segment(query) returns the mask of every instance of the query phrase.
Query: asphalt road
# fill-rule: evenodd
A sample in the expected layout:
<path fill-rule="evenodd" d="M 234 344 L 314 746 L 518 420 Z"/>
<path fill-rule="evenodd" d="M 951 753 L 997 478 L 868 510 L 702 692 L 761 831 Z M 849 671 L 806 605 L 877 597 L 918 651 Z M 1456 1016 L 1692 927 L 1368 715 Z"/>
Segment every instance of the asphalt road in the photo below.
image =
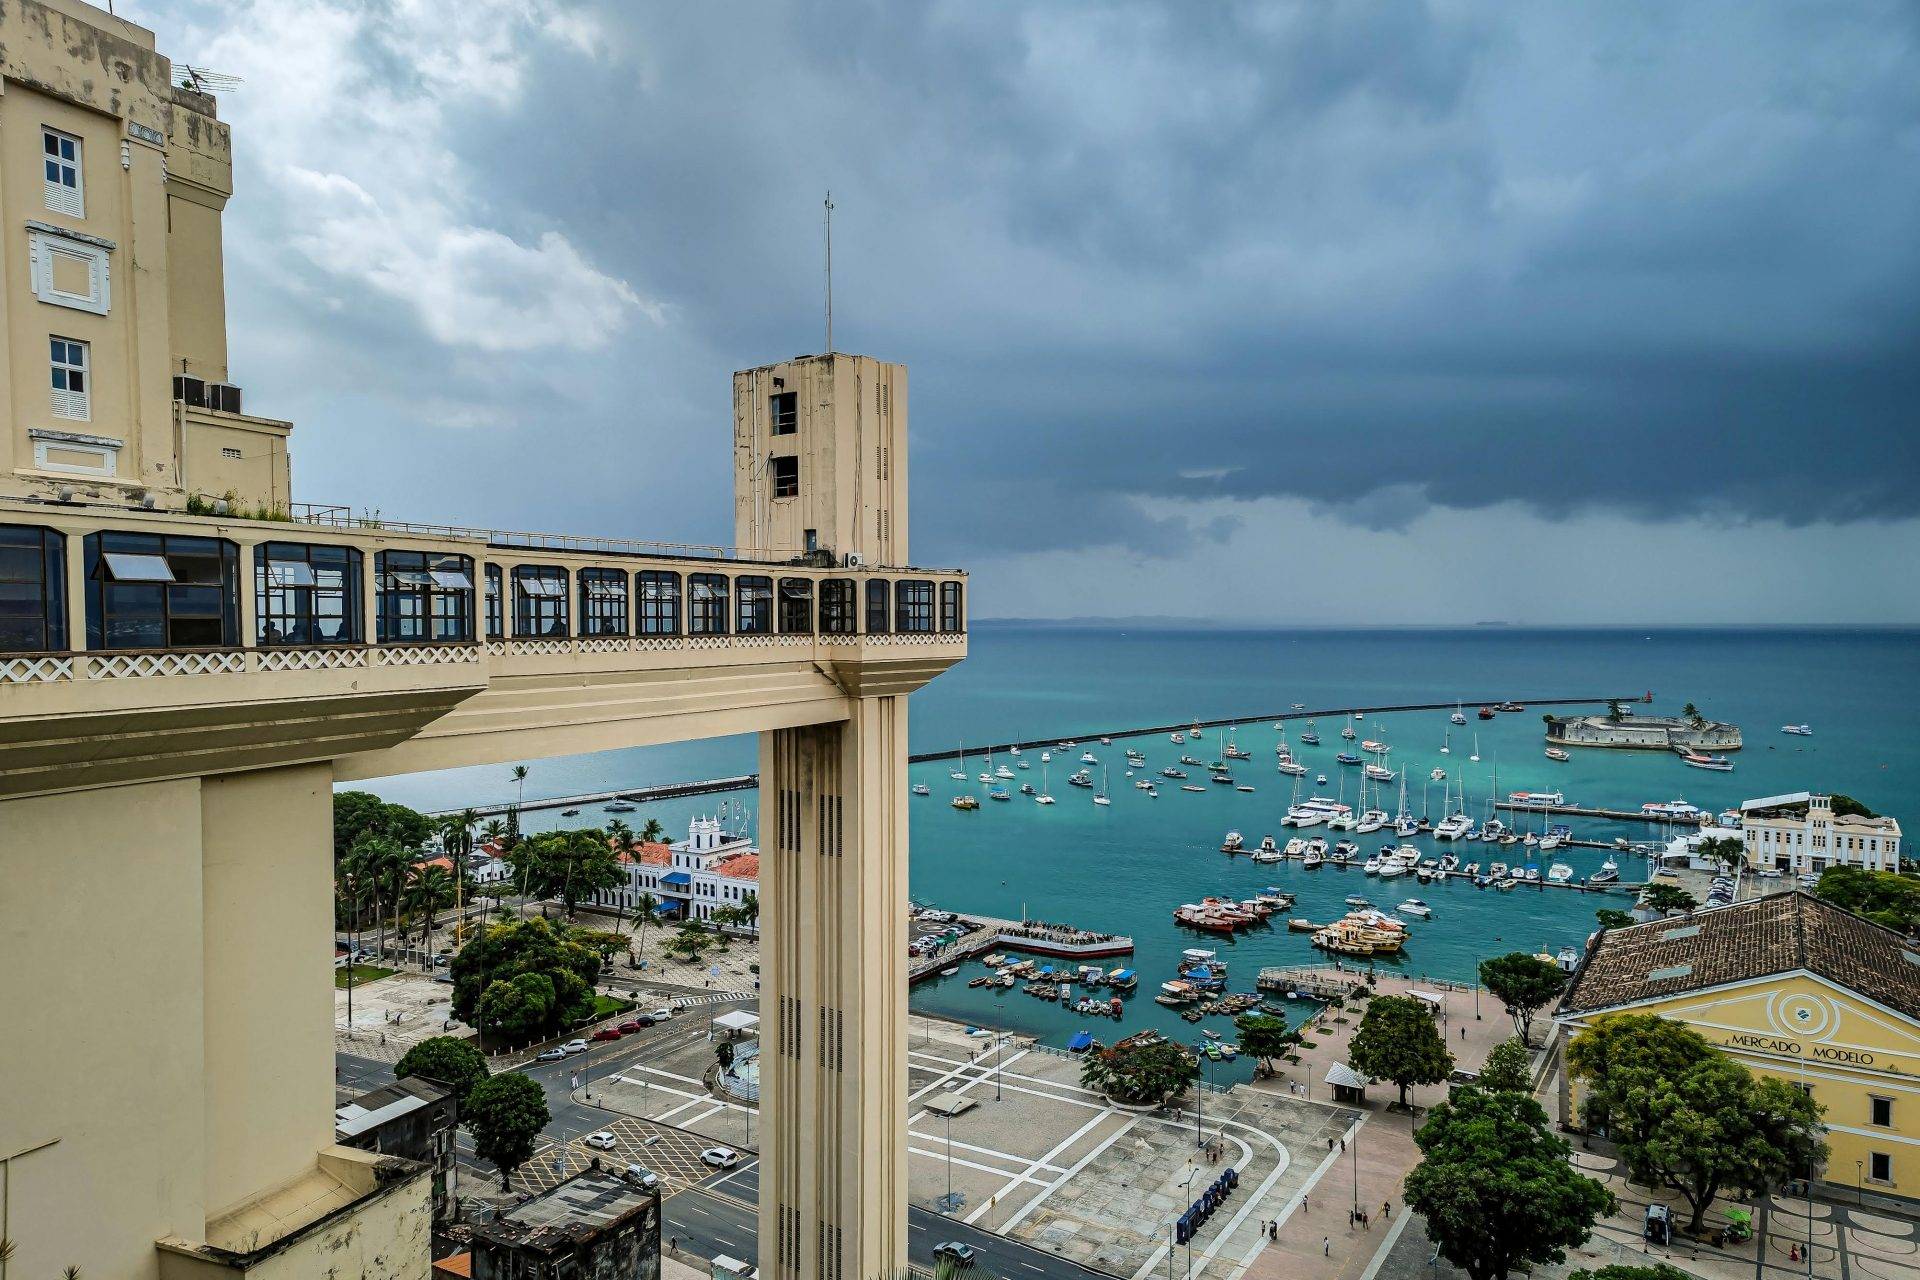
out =
<path fill-rule="evenodd" d="M 734 1170 L 714 1173 L 700 1184 L 669 1194 L 663 1202 L 663 1234 L 685 1252 L 707 1257 L 723 1254 L 751 1261 L 757 1259 L 757 1210 L 759 1170 L 757 1158 Z M 558 1062 L 529 1064 L 519 1070 L 543 1086 L 551 1116 L 545 1135 L 562 1143 L 605 1126 L 620 1115 L 576 1100 L 570 1094 L 576 1074 L 600 1078 L 642 1061 L 665 1045 L 688 1036 L 705 1036 L 709 1009 L 703 1007 L 684 1012 L 672 1021 L 610 1043 L 595 1044 L 593 1053 Z M 972 1273 L 1009 1280 L 1109 1280 L 1106 1274 L 928 1210 L 908 1207 L 909 1255 L 912 1262 L 932 1268 L 934 1245 L 949 1240 L 964 1241 L 978 1251 Z M 361 1092 L 393 1081 L 390 1063 L 336 1052 L 337 1083 Z M 470 1137 L 462 1130 L 457 1139 L 464 1177 L 498 1180 L 497 1169 L 475 1157 Z"/>

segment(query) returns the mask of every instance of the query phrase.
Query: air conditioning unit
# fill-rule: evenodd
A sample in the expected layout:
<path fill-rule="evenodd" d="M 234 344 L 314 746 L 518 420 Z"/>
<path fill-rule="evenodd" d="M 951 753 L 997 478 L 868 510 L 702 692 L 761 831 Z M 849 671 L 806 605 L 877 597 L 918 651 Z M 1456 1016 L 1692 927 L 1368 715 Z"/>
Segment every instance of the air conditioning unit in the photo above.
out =
<path fill-rule="evenodd" d="M 861 553 L 851 552 L 844 557 L 845 566 L 849 568 L 860 568 L 865 566 L 866 558 Z"/>
<path fill-rule="evenodd" d="M 204 379 L 183 375 L 174 375 L 173 380 L 173 398 L 195 407 L 207 407 L 207 384 Z"/>
<path fill-rule="evenodd" d="M 213 383 L 206 386 L 206 407 L 215 411 L 236 414 L 242 413 L 242 390 L 239 386 L 231 384 Z"/>

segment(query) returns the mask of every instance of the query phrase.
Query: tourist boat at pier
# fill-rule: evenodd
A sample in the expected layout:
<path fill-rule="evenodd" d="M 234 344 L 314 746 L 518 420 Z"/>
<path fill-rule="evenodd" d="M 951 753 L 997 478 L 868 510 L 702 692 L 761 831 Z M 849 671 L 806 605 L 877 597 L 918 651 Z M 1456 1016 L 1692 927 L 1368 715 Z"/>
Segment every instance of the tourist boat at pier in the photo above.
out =
<path fill-rule="evenodd" d="M 1377 808 L 1369 808 L 1360 815 L 1353 830 L 1359 834 L 1369 834 L 1385 827 L 1391 820 L 1388 814 Z"/>
<path fill-rule="evenodd" d="M 1598 870 L 1588 877 L 1588 884 L 1603 884 L 1618 881 L 1620 873 L 1618 865 L 1610 855 Z"/>
<path fill-rule="evenodd" d="M 913 794 L 923 796 L 930 795 L 930 785 L 923 783 L 914 783 L 911 789 Z"/>
<path fill-rule="evenodd" d="M 1240 831 L 1229 831 L 1224 838 L 1221 848 L 1222 853 L 1235 854 L 1244 852 L 1244 839 Z"/>
<path fill-rule="evenodd" d="M 1641 805 L 1641 814 L 1651 818 L 1695 822 L 1707 816 L 1707 811 L 1682 799 L 1669 802 L 1649 802 Z"/>
<path fill-rule="evenodd" d="M 1540 852 L 1550 852 L 1564 844 L 1571 836 L 1571 828 L 1563 824 L 1555 824 L 1542 833 L 1538 846 Z"/>
<path fill-rule="evenodd" d="M 1713 755 L 1684 748 L 1678 752 L 1683 763 L 1691 767 L 1718 772 L 1731 772 L 1734 768 L 1734 762 L 1725 755 Z"/>
<path fill-rule="evenodd" d="M 1795 736 L 1813 736 L 1813 731 L 1807 723 L 1782 725 L 1781 730 L 1783 734 Z"/>
<path fill-rule="evenodd" d="M 1544 753 L 1546 758 L 1556 762 L 1566 762 L 1570 760 L 1570 754 L 1562 748 L 1556 747 L 1548 747 Z"/>
<path fill-rule="evenodd" d="M 1564 793 L 1559 791 L 1516 791 L 1509 794 L 1509 803 L 1516 808 L 1543 808 L 1551 806 L 1566 806 Z"/>

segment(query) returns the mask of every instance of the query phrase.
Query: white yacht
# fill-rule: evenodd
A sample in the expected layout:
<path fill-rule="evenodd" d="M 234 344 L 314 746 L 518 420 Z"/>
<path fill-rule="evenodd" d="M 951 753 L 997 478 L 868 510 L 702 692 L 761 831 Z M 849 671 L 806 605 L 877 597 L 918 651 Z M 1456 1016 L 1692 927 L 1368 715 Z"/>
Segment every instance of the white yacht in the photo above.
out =
<path fill-rule="evenodd" d="M 1280 773 L 1292 776 L 1305 776 L 1308 772 L 1308 767 L 1289 757 L 1284 757 L 1277 763 L 1277 769 Z"/>
<path fill-rule="evenodd" d="M 1378 875 L 1384 860 L 1376 854 L 1368 857 L 1363 866 L 1363 873 L 1370 875 Z"/>
<path fill-rule="evenodd" d="M 1429 918 L 1432 913 L 1430 906 L 1420 899 L 1416 898 L 1411 898 L 1402 902 L 1397 909 L 1400 913 L 1422 919 Z"/>
<path fill-rule="evenodd" d="M 1447 774 L 1444 768 L 1435 766 L 1430 772 L 1430 781 L 1443 782 L 1447 779 Z"/>
<path fill-rule="evenodd" d="M 1353 829 L 1356 833 L 1365 834 L 1380 830 L 1391 821 L 1390 816 L 1380 809 L 1374 808 L 1362 813 Z"/>
<path fill-rule="evenodd" d="M 1610 855 L 1598 870 L 1587 879 L 1590 884 L 1610 883 L 1619 880 L 1619 866 Z"/>
<path fill-rule="evenodd" d="M 1395 772 L 1378 763 L 1369 763 L 1364 766 L 1364 777 L 1377 782 L 1392 782 L 1397 776 Z"/>
<path fill-rule="evenodd" d="M 1451 723 L 1455 725 L 1466 725 L 1467 719 L 1461 706 L 1457 702 L 1455 711 L 1449 717 Z"/>
<path fill-rule="evenodd" d="M 1574 874 L 1574 869 L 1568 864 L 1556 862 L 1550 865 L 1546 874 L 1546 879 L 1551 882 L 1559 884 L 1569 883 Z"/>
<path fill-rule="evenodd" d="M 1435 825 L 1433 832 L 1434 839 L 1451 841 L 1463 838 L 1473 825 L 1471 819 L 1464 814 L 1453 814 Z"/>
<path fill-rule="evenodd" d="M 1310 803 L 1302 803 L 1291 806 L 1282 820 L 1282 825 L 1298 827 L 1310 827 L 1319 825 L 1325 821 L 1328 815 L 1323 809 Z"/>
<path fill-rule="evenodd" d="M 1787 724 L 1781 727 L 1781 733 L 1796 736 L 1813 736 L 1813 731 L 1809 724 Z"/>
<path fill-rule="evenodd" d="M 1302 856 L 1306 850 L 1307 842 L 1304 838 L 1294 837 L 1289 839 L 1284 847 L 1283 852 L 1285 857 L 1294 858 Z"/>

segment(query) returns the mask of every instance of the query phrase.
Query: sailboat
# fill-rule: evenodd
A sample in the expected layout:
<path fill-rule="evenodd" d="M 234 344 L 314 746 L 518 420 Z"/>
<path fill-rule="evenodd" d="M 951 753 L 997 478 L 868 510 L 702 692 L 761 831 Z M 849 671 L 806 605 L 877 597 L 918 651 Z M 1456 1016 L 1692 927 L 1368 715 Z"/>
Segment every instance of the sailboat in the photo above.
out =
<path fill-rule="evenodd" d="M 1309 719 L 1304 730 L 1299 735 L 1301 742 L 1306 745 L 1319 745 L 1320 738 L 1315 728 L 1315 723 L 1314 719 Z"/>
<path fill-rule="evenodd" d="M 1450 729 L 1443 732 L 1443 744 L 1439 752 L 1444 755 L 1450 754 Z"/>
<path fill-rule="evenodd" d="M 965 782 L 967 778 L 965 770 L 965 756 L 964 741 L 961 741 L 957 767 L 950 771 L 950 779 Z"/>
<path fill-rule="evenodd" d="M 985 757 L 986 768 L 979 776 L 979 781 L 983 783 L 992 783 L 994 779 L 991 746 L 986 749 Z"/>
<path fill-rule="evenodd" d="M 1111 804 L 1107 789 L 1108 777 L 1108 768 L 1103 765 L 1102 785 L 1100 791 L 1094 796 L 1093 800 L 1096 805 L 1106 806 Z"/>
<path fill-rule="evenodd" d="M 1470 761 L 1477 762 L 1481 759 L 1478 752 L 1477 732 L 1474 736 L 1474 744 L 1473 753 L 1470 757 Z"/>
<path fill-rule="evenodd" d="M 1449 717 L 1451 724 L 1465 726 L 1467 722 L 1461 703 L 1457 702 L 1456 709 Z"/>
<path fill-rule="evenodd" d="M 1350 723 L 1343 726 L 1340 736 L 1344 739 L 1351 741 L 1357 736 Z"/>
<path fill-rule="evenodd" d="M 1048 772 L 1047 763 L 1048 758 L 1047 754 L 1043 753 L 1043 764 L 1042 768 L 1043 776 L 1040 792 L 1035 796 L 1035 803 L 1043 805 L 1051 805 L 1055 803 L 1054 798 L 1049 794 L 1046 781 Z"/>

